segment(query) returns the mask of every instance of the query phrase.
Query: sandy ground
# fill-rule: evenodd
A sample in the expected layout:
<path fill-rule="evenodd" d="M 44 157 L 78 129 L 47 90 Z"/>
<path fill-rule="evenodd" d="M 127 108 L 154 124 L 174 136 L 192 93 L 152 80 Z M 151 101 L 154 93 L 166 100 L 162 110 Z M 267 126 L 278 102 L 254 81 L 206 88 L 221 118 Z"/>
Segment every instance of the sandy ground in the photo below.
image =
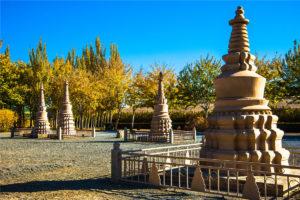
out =
<path fill-rule="evenodd" d="M 167 189 L 157 189 L 141 185 L 119 184 L 112 184 L 110 180 L 110 153 L 115 141 L 121 141 L 121 150 L 147 148 L 157 146 L 164 146 L 167 144 L 134 143 L 132 142 L 124 143 L 119 139 L 115 139 L 115 133 L 97 132 L 97 138 L 86 138 L 67 140 L 62 141 L 46 139 L 9 138 L 9 134 L 0 134 L 0 179 L 1 189 L 0 200 L 9 199 L 225 199 L 221 197 L 211 196 L 206 194 L 181 190 Z M 291 146 L 299 146 L 299 140 L 296 140 Z"/>

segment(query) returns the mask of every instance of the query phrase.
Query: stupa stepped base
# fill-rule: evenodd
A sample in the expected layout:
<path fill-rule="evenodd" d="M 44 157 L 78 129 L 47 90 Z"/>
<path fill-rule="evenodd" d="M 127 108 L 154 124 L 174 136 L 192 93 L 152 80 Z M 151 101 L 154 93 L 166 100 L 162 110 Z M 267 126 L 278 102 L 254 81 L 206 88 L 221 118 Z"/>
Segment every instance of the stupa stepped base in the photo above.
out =
<path fill-rule="evenodd" d="M 37 123 L 35 127 L 35 132 L 36 136 L 38 134 L 50 134 L 50 123 L 47 121 L 43 121 L 45 122 L 37 122 Z"/>
<path fill-rule="evenodd" d="M 222 160 L 237 161 L 247 162 L 260 163 L 272 164 L 285 165 L 289 165 L 288 160 L 290 152 L 282 148 L 280 151 L 274 151 L 270 150 L 266 151 L 257 150 L 251 151 L 234 151 L 216 150 L 204 148 L 202 148 L 200 152 L 200 158 L 206 158 Z M 253 170 L 272 172 L 283 173 L 282 169 L 281 167 L 261 166 L 257 165 L 253 165 Z M 249 166 L 247 165 L 240 164 L 240 165 L 228 163 L 227 167 L 243 169 L 248 169 Z M 219 164 L 211 163 L 204 163 L 202 164 L 211 165 L 217 165 Z M 286 171 L 284 171 L 284 173 L 289 173 Z"/>
<path fill-rule="evenodd" d="M 171 123 L 172 122 L 170 118 L 169 117 L 165 118 L 156 118 L 154 117 L 151 122 L 151 126 L 150 135 L 155 136 L 161 136 L 163 135 L 168 136 L 172 126 Z"/>
<path fill-rule="evenodd" d="M 59 125 L 61 129 L 61 132 L 64 137 L 69 136 L 76 136 L 76 132 L 74 123 L 73 116 L 68 114 L 61 114 L 60 119 L 60 123 Z"/>
<path fill-rule="evenodd" d="M 278 117 L 272 114 L 268 111 L 261 112 L 215 113 L 208 119 L 209 123 L 209 128 L 204 132 L 205 138 L 205 142 L 204 147 L 201 151 L 201 158 L 209 158 L 227 160 L 263 163 L 284 165 L 288 165 L 288 160 L 290 153 L 286 149 L 282 148 L 282 139 L 284 132 L 277 128 L 277 123 Z M 280 172 L 280 169 L 264 168 L 263 171 L 274 172 L 272 171 Z"/>

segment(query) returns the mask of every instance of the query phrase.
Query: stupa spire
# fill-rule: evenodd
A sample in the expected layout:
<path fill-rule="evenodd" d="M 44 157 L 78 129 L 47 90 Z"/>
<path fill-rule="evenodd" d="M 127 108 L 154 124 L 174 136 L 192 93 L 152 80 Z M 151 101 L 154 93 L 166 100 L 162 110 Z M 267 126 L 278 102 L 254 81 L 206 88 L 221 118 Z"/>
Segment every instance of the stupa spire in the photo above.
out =
<path fill-rule="evenodd" d="M 247 25 L 249 24 L 249 20 L 244 17 L 244 11 L 242 7 L 243 6 L 239 6 L 236 11 L 236 15 L 233 19 L 229 21 L 229 25 L 232 26 L 232 30 L 230 39 L 229 44 L 228 54 L 224 55 L 223 58 L 226 64 L 221 68 L 223 72 L 233 70 L 243 70 L 256 71 L 257 67 L 254 65 L 255 57 L 254 55 L 250 54 L 250 48 L 248 36 Z"/>
<path fill-rule="evenodd" d="M 69 103 L 69 97 L 68 82 L 66 78 L 65 83 L 64 95 L 63 102 L 65 103 Z"/>
<path fill-rule="evenodd" d="M 160 72 L 158 80 L 159 82 L 157 94 L 155 102 L 157 104 L 162 104 L 166 103 L 166 101 L 164 93 L 163 75 L 162 72 Z"/>
<path fill-rule="evenodd" d="M 41 82 L 40 91 L 39 106 L 39 108 L 44 107 L 45 107 L 44 93 L 43 82 Z"/>
<path fill-rule="evenodd" d="M 236 11 L 236 15 L 234 19 L 230 20 L 229 23 L 232 27 L 231 38 L 230 37 L 229 48 L 228 53 L 235 52 L 250 52 L 249 45 L 248 35 L 247 28 L 248 23 L 249 25 L 249 20 L 244 18 L 244 11 L 242 7 L 243 6 L 239 6 Z"/>

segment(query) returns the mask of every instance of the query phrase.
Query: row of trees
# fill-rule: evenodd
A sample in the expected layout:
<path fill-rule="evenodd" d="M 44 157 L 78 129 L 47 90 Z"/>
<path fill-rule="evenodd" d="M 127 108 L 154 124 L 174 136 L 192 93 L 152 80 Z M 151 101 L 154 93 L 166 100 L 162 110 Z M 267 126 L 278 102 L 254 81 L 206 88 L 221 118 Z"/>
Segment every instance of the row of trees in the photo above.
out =
<path fill-rule="evenodd" d="M 131 67 L 122 61 L 118 47 L 114 44 L 110 45 L 110 55 L 106 57 L 106 48 L 98 37 L 95 42 L 95 47 L 88 45 L 82 50 L 81 55 L 77 54 L 75 48 L 68 52 L 67 58 L 57 56 L 52 62 L 48 62 L 46 46 L 40 39 L 37 48 L 29 50 L 29 63 L 19 61 L 11 62 L 8 46 L 4 54 L 0 54 L 0 108 L 6 108 L 14 110 L 18 116 L 18 126 L 24 126 L 25 118 L 25 111 L 29 109 L 31 126 L 35 115 L 38 103 L 40 82 L 44 83 L 46 102 L 51 123 L 54 128 L 57 124 L 58 114 L 63 93 L 64 80 L 68 78 L 70 97 L 73 107 L 73 111 L 77 124 L 81 127 L 92 124 L 99 127 L 106 123 L 112 123 L 113 115 L 117 115 L 114 126 L 118 126 L 122 108 L 129 105 L 133 110 L 132 127 L 136 110 L 141 107 L 152 107 L 157 88 L 157 79 L 161 70 L 164 76 L 165 92 L 170 108 L 194 107 L 200 105 L 207 115 L 211 104 L 215 99 L 215 93 L 212 80 L 220 73 L 221 61 L 210 56 L 202 57 L 194 63 L 187 64 L 177 75 L 174 71 L 166 66 L 153 65 L 149 71 L 145 72 L 141 70 L 134 72 Z M 272 60 L 265 57 L 256 60 L 258 72 L 267 79 L 267 83 L 265 95 L 272 105 L 287 98 L 299 103 L 299 85 L 300 45 L 295 41 L 293 48 L 283 56 L 276 56 Z"/>

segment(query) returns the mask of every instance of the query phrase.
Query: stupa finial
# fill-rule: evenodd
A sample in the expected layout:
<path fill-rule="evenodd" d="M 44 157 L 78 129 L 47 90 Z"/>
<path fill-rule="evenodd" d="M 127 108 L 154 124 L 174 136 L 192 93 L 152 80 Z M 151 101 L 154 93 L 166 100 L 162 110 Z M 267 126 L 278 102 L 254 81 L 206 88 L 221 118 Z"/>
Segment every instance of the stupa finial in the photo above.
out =
<path fill-rule="evenodd" d="M 226 64 L 222 67 L 222 72 L 233 70 L 247 70 L 256 72 L 257 68 L 254 63 L 255 59 L 254 55 L 250 54 L 249 41 L 248 37 L 247 24 L 249 24 L 249 20 L 244 18 L 244 11 L 242 7 L 243 6 L 238 6 L 237 10 L 235 11 L 236 15 L 233 19 L 229 21 L 229 25 L 232 26 L 232 30 L 230 38 L 229 45 L 228 54 L 224 55 L 223 58 Z"/>
<path fill-rule="evenodd" d="M 243 6 L 239 6 L 236 11 L 236 15 L 234 19 L 230 20 L 229 23 L 232 27 L 232 31 L 230 40 L 228 53 L 235 52 L 250 52 L 249 45 L 248 35 L 247 28 L 247 24 L 249 24 L 249 20 L 244 18 L 244 11 L 242 7 Z"/>
<path fill-rule="evenodd" d="M 65 103 L 69 103 L 69 95 L 68 86 L 68 82 L 66 78 L 65 83 L 64 97 L 63 102 Z"/>
<path fill-rule="evenodd" d="M 159 79 L 158 77 L 159 82 L 158 89 L 157 93 L 156 102 L 155 101 L 156 104 L 165 103 L 164 87 L 163 82 L 163 75 L 161 71 L 159 74 Z"/>
<path fill-rule="evenodd" d="M 43 83 L 41 80 L 40 92 L 39 107 L 45 107 L 44 92 Z"/>

